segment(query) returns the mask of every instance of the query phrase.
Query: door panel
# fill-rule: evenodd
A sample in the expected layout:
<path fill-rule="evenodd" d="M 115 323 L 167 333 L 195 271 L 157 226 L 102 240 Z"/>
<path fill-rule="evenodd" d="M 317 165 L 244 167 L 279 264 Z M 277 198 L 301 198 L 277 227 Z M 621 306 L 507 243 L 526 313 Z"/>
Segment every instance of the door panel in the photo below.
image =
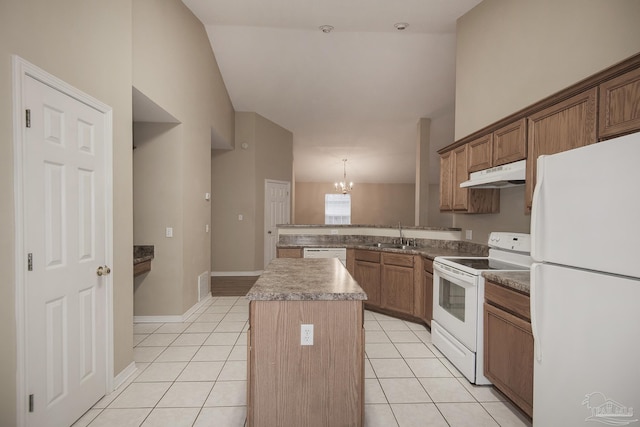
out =
<path fill-rule="evenodd" d="M 107 375 L 107 277 L 98 277 L 95 270 L 106 263 L 107 221 L 106 184 L 106 159 L 105 132 L 107 120 L 103 113 L 30 77 L 26 77 L 24 105 L 31 111 L 31 127 L 25 130 L 24 154 L 25 250 L 33 255 L 33 269 L 25 275 L 26 359 L 27 392 L 33 395 L 34 411 L 28 414 L 27 423 L 31 426 L 69 426 L 105 394 Z"/>
<path fill-rule="evenodd" d="M 264 256 L 264 266 L 266 267 L 276 256 L 276 248 L 278 236 L 276 224 L 288 224 L 290 221 L 290 182 L 284 182 L 265 180 L 265 223 Z"/>

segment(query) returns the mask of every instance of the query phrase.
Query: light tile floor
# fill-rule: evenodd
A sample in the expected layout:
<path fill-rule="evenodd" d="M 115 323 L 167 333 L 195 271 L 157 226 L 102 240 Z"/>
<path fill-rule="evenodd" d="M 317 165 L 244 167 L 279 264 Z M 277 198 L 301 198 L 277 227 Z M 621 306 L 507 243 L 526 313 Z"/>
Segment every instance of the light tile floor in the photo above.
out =
<path fill-rule="evenodd" d="M 241 297 L 213 297 L 184 323 L 140 323 L 134 325 L 134 358 L 138 370 L 123 385 L 100 401 L 77 422 L 73 427 L 165 427 L 244 427 L 246 417 L 246 373 L 248 314 L 248 301 Z M 365 311 L 366 342 L 365 379 L 365 427 L 484 426 L 520 427 L 532 425 L 502 395 L 490 386 L 473 386 L 432 346 L 430 333 L 425 327 L 373 312 Z"/>

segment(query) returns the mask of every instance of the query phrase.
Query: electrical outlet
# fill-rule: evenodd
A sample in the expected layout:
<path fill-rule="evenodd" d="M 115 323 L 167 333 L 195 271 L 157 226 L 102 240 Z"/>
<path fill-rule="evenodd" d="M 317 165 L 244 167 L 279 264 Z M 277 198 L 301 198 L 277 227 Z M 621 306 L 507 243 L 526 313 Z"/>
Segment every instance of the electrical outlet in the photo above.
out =
<path fill-rule="evenodd" d="M 336 235 L 338 234 L 338 230 L 336 229 L 331 229 L 330 232 L 331 235 Z"/>
<path fill-rule="evenodd" d="M 313 346 L 314 325 L 312 324 L 301 324 L 301 345 L 304 346 Z"/>
<path fill-rule="evenodd" d="M 173 228 L 171 227 L 166 227 L 165 236 L 168 238 L 172 238 L 173 236 Z"/>
<path fill-rule="evenodd" d="M 468 240 L 472 240 L 472 230 L 465 230 L 465 238 Z"/>

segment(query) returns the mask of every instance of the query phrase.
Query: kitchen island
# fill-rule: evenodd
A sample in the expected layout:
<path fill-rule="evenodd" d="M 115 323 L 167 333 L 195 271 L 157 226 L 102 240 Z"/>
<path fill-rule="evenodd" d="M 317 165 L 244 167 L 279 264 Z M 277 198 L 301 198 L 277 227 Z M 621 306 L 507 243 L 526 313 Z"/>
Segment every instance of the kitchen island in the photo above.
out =
<path fill-rule="evenodd" d="M 364 406 L 364 349 L 363 302 L 368 297 L 337 259 L 296 259 L 280 258 L 272 261 L 247 295 L 249 305 L 247 413 L 248 427 L 298 426 L 362 426 Z M 311 332 L 301 333 L 302 325 L 312 325 Z"/>

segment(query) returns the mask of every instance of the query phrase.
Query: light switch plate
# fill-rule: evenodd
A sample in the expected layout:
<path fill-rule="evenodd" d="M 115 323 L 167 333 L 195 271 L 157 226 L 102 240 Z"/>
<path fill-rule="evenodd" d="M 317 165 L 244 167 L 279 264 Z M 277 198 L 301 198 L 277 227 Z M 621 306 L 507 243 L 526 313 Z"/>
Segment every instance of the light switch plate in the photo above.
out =
<path fill-rule="evenodd" d="M 465 230 L 465 238 L 468 240 L 472 240 L 472 230 Z"/>

